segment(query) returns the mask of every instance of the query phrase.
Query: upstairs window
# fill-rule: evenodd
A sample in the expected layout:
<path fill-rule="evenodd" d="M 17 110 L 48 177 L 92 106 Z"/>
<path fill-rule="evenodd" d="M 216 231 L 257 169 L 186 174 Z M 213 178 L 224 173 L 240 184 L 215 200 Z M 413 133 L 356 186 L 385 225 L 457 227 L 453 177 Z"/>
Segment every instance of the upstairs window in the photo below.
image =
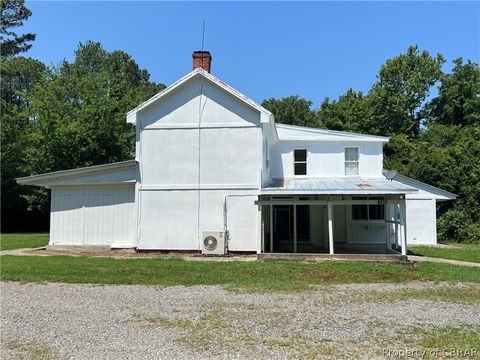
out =
<path fill-rule="evenodd" d="M 306 175 L 307 173 L 307 151 L 304 149 L 295 149 L 294 152 L 294 175 Z"/>
<path fill-rule="evenodd" d="M 349 147 L 345 148 L 345 175 L 359 175 L 359 149 L 356 147 Z"/>

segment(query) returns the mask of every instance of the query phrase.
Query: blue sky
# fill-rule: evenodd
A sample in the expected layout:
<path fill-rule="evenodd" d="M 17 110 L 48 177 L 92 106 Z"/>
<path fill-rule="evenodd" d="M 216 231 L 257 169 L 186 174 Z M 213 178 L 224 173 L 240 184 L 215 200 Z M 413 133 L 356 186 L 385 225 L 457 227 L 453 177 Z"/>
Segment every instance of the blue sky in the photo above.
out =
<path fill-rule="evenodd" d="M 451 60 L 459 56 L 479 62 L 480 54 L 480 2 L 220 2 L 52 2 L 26 1 L 33 14 L 21 30 L 37 33 L 37 39 L 27 55 L 49 64 L 57 64 L 64 58 L 71 60 L 78 43 L 88 40 L 100 41 L 107 50 L 124 50 L 151 73 L 151 79 L 168 85 L 191 70 L 191 52 L 201 48 L 202 20 L 206 19 L 205 49 L 212 52 L 212 73 L 258 102 L 269 97 L 280 97 L 296 94 L 314 101 L 314 106 L 318 106 L 325 97 L 336 98 L 350 88 L 367 91 L 375 80 L 380 67 L 387 59 L 405 51 L 410 44 L 416 44 L 432 53 L 441 52 L 449 62 L 445 68 L 451 68 Z"/>

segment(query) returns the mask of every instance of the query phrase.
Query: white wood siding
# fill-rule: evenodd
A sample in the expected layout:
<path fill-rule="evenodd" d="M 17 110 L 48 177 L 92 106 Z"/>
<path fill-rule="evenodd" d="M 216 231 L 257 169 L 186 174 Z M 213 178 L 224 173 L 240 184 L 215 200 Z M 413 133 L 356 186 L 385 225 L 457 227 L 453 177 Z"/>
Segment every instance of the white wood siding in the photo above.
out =
<path fill-rule="evenodd" d="M 55 245 L 111 245 L 121 247 L 132 247 L 134 243 L 134 186 L 106 187 L 62 188 L 52 188 L 50 244 Z"/>
<path fill-rule="evenodd" d="M 366 177 L 383 177 L 382 173 L 383 167 L 383 146 L 381 142 L 364 143 L 360 142 L 344 141 L 333 142 L 331 141 L 296 141 L 282 140 L 276 144 L 272 150 L 273 174 L 272 178 L 286 178 L 294 176 L 293 163 L 293 153 L 295 149 L 306 149 L 308 154 L 307 157 L 307 177 L 340 177 L 345 176 L 345 164 L 344 151 L 345 147 L 359 147 L 359 176 Z"/>
<path fill-rule="evenodd" d="M 406 203 L 407 245 L 421 244 L 428 245 L 434 245 L 437 243 L 436 224 L 436 203 L 435 199 L 407 199 Z"/>

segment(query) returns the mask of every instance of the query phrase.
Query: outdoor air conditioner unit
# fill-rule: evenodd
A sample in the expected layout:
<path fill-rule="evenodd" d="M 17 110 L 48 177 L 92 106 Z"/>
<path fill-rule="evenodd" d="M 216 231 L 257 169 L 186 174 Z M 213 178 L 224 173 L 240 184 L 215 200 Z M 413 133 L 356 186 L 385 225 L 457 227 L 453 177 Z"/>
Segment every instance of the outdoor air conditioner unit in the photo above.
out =
<path fill-rule="evenodd" d="M 207 255 L 224 255 L 226 252 L 226 245 L 225 240 L 224 231 L 204 231 L 202 239 L 202 254 Z"/>

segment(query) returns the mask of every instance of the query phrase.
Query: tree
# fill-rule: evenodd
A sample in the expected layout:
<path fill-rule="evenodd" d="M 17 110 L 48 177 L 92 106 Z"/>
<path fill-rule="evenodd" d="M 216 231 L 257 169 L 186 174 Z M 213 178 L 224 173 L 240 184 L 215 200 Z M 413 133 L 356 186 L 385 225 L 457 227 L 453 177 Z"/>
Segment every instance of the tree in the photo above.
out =
<path fill-rule="evenodd" d="M 410 46 L 405 54 L 401 54 L 387 61 L 381 68 L 378 76 L 378 80 L 373 86 L 368 95 L 372 116 L 370 127 L 373 134 L 389 135 L 403 134 L 412 139 L 417 137 L 421 128 L 426 122 L 425 102 L 429 95 L 432 87 L 441 77 L 442 73 L 441 67 L 445 61 L 440 53 L 434 58 L 426 51 L 420 52 L 418 46 Z"/>
<path fill-rule="evenodd" d="M 455 65 L 451 74 L 444 74 L 442 77 L 438 96 L 428 105 L 431 110 L 429 122 L 448 125 L 466 126 L 471 125 L 480 125 L 480 69 L 478 65 L 470 61 L 464 64 L 462 58 L 458 58 L 453 61 Z"/>
<path fill-rule="evenodd" d="M 1 225 L 3 231 L 13 230 L 18 224 L 23 224 L 25 229 L 30 225 L 39 225 L 38 213 L 27 214 L 27 203 L 22 199 L 22 195 L 28 195 L 28 189 L 20 186 L 15 182 L 15 178 L 26 174 L 20 170 L 24 165 L 25 158 L 21 155 L 27 144 L 25 135 L 29 126 L 29 120 L 26 112 L 29 106 L 28 95 L 33 87 L 38 83 L 45 74 L 46 68 L 44 64 L 31 58 L 17 57 L 2 61 L 1 72 L 1 93 L 2 125 L 0 129 L 2 147 L 1 152 L 1 212 L 2 220 Z"/>
<path fill-rule="evenodd" d="M 315 113 L 311 109 L 312 101 L 302 98 L 297 95 L 291 96 L 280 99 L 270 98 L 262 102 L 262 106 L 269 110 L 274 114 L 276 122 L 284 124 L 313 127 L 318 127 L 319 124 L 315 117 Z"/>
<path fill-rule="evenodd" d="M 130 159 L 134 155 L 135 130 L 133 126 L 125 122 L 125 113 L 163 89 L 164 85 L 151 82 L 147 71 L 141 69 L 129 55 L 121 51 L 108 52 L 98 42 L 87 42 L 78 46 L 73 63 L 65 61 L 56 68 L 51 69 L 46 77 L 34 87 L 29 98 L 31 105 L 29 109 L 29 115 L 32 120 L 27 136 L 27 145 L 23 153 L 25 160 L 23 171 L 32 174 L 102 164 Z M 27 199 L 30 205 L 44 211 L 48 210 L 48 198 L 45 192 L 37 188 Z"/>
<path fill-rule="evenodd" d="M 367 132 L 370 130 L 367 125 L 365 120 L 371 116 L 367 100 L 363 93 L 348 89 L 346 93 L 340 96 L 338 100 L 334 100 L 332 101 L 327 97 L 322 103 L 316 114 L 320 124 L 329 129 L 358 132 Z"/>
<path fill-rule="evenodd" d="M 19 35 L 14 31 L 12 29 L 23 25 L 23 22 L 31 16 L 31 12 L 25 5 L 23 0 L 1 0 L 0 29 L 1 36 L 0 51 L 2 57 L 7 58 L 26 51 L 31 48 L 32 44 L 30 42 L 35 40 L 36 35 L 32 33 L 26 33 L 22 35 Z"/>
<path fill-rule="evenodd" d="M 405 175 L 409 175 L 409 165 L 412 159 L 412 156 L 418 152 L 418 142 L 409 140 L 408 137 L 402 134 L 395 135 L 390 137 L 389 141 L 384 147 L 384 169 L 393 169 Z"/>

